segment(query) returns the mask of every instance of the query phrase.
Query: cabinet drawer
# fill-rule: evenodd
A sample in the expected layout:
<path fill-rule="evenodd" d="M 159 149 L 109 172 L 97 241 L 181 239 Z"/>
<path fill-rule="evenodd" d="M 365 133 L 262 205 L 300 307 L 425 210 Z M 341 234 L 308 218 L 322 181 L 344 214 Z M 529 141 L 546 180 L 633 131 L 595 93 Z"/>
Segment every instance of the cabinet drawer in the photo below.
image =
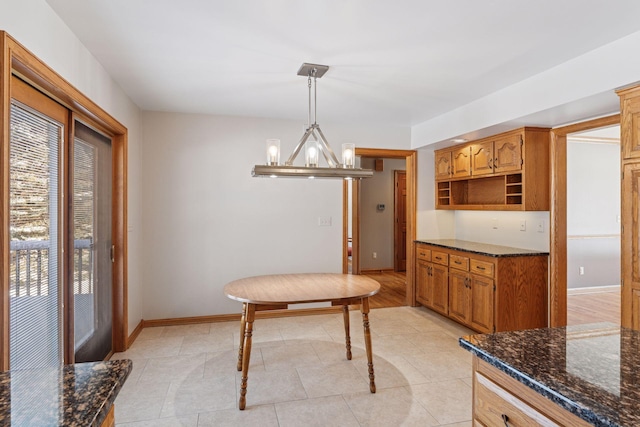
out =
<path fill-rule="evenodd" d="M 491 426 L 508 425 L 513 427 L 524 426 L 558 426 L 558 424 L 486 377 L 480 373 L 476 372 L 474 376 L 474 418 L 485 425 Z"/>
<path fill-rule="evenodd" d="M 447 266 L 449 261 L 449 256 L 447 253 L 435 251 L 432 251 L 432 262 L 443 265 Z"/>
<path fill-rule="evenodd" d="M 461 270 L 468 271 L 469 269 L 469 259 L 470 258 L 452 254 L 449 261 L 450 267 Z"/>
<path fill-rule="evenodd" d="M 484 275 L 488 277 L 494 277 L 494 264 L 489 262 L 481 261 L 474 259 L 470 259 L 470 268 L 471 272 L 478 274 Z"/>
<path fill-rule="evenodd" d="M 416 255 L 417 259 L 420 259 L 426 261 L 431 261 L 431 251 L 430 249 L 426 249 L 425 247 L 421 245 L 417 245 L 416 251 Z"/>

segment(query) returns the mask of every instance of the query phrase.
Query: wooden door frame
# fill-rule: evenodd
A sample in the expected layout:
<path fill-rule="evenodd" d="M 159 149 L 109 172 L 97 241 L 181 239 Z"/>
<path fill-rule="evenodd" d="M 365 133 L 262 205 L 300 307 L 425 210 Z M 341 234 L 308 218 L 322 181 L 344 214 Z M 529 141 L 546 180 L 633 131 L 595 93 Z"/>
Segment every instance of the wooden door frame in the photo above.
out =
<path fill-rule="evenodd" d="M 405 175 L 405 184 L 406 182 L 406 170 L 394 170 L 394 271 L 397 272 L 402 270 L 399 270 L 400 265 L 398 253 L 398 247 L 399 235 L 401 235 L 401 232 L 398 219 L 398 189 L 399 175 Z M 406 201 L 405 203 L 405 222 L 406 220 Z M 406 251 L 405 253 L 405 272 L 406 270 Z M 406 240 L 406 234 L 405 237 Z"/>
<path fill-rule="evenodd" d="M 406 275 L 406 305 L 416 306 L 415 295 L 415 265 L 414 242 L 416 238 L 417 192 L 417 151 L 413 150 L 380 149 L 370 148 L 362 148 L 356 147 L 355 155 L 362 157 L 387 158 L 394 159 L 404 159 L 406 164 L 407 196 L 406 214 L 407 218 L 407 243 L 406 254 L 407 258 Z M 359 260 L 360 196 L 360 180 L 354 180 L 352 187 L 352 274 L 359 274 Z M 343 273 L 348 273 L 348 194 L 348 181 L 343 181 Z"/>
<path fill-rule="evenodd" d="M 565 126 L 551 129 L 550 167 L 551 171 L 550 230 L 550 258 L 549 289 L 550 297 L 549 301 L 550 327 L 566 326 L 567 322 L 567 135 L 613 125 L 620 125 L 620 114 L 612 115 Z"/>
<path fill-rule="evenodd" d="M 115 252 L 113 267 L 113 351 L 125 351 L 128 345 L 127 253 L 127 129 L 114 118 L 78 90 L 4 31 L 0 31 L 0 168 L 2 172 L 0 179 L 0 250 L 2 298 L 0 302 L 0 338 L 2 345 L 0 356 L 0 371 L 8 370 L 9 366 L 9 268 L 10 262 L 9 239 L 9 148 L 10 132 L 9 128 L 10 110 L 10 82 L 13 74 L 80 116 L 90 121 L 96 128 L 112 138 L 113 209 L 112 214 L 113 228 L 112 235 Z"/>

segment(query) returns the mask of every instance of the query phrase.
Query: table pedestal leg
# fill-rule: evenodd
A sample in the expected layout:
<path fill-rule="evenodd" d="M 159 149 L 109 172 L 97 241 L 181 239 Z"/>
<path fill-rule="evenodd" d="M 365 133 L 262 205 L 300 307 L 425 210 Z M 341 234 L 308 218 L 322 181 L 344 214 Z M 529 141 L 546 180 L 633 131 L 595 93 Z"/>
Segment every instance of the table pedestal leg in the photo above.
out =
<path fill-rule="evenodd" d="M 244 340 L 242 352 L 242 375 L 240 392 L 239 407 L 240 410 L 244 410 L 246 405 L 247 384 L 251 350 L 253 324 L 255 317 L 255 305 L 248 303 L 246 309 L 245 321 Z"/>
<path fill-rule="evenodd" d="M 342 305 L 343 313 L 345 333 L 346 351 L 346 356 L 347 360 L 351 360 L 352 358 L 351 346 L 350 333 L 350 326 L 349 309 L 349 305 Z"/>
<path fill-rule="evenodd" d="M 369 302 L 367 297 L 362 299 L 361 309 L 363 321 L 364 335 L 367 357 L 368 365 L 368 369 L 370 384 L 370 392 L 375 394 L 376 390 L 374 371 L 372 358 L 371 339 L 370 328 L 368 316 L 369 310 Z"/>
<path fill-rule="evenodd" d="M 243 303 L 242 310 L 240 325 L 240 341 L 238 353 L 237 368 L 238 371 L 241 371 L 242 369 L 243 349 L 245 340 L 244 341 L 245 335 L 246 317 L 247 307 L 247 303 Z"/>

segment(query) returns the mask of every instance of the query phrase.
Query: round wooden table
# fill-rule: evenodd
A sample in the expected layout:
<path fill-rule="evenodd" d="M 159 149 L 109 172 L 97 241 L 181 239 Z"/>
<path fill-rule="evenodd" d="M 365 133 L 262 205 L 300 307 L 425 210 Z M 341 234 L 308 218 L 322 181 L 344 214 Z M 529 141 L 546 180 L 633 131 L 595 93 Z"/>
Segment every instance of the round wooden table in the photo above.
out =
<path fill-rule="evenodd" d="M 372 357 L 370 327 L 368 318 L 369 308 L 369 297 L 375 295 L 380 290 L 380 283 L 366 276 L 328 273 L 313 273 L 311 274 L 291 274 L 256 276 L 241 279 L 228 283 L 224 288 L 224 292 L 227 297 L 243 303 L 240 332 L 237 369 L 242 372 L 242 378 L 239 403 L 239 410 L 245 409 L 253 325 L 256 311 L 280 309 L 287 309 L 290 304 L 321 302 L 330 302 L 334 305 L 342 306 L 346 340 L 346 358 L 351 361 L 351 351 L 349 319 L 349 305 L 359 304 L 361 308 L 368 365 L 370 388 L 371 393 L 375 393 L 374 371 Z"/>

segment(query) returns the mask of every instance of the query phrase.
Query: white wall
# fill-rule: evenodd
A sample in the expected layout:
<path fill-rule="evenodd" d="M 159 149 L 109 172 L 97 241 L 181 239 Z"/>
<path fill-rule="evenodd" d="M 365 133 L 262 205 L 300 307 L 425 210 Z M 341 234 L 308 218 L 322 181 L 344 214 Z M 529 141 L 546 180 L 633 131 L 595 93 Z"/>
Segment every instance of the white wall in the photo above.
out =
<path fill-rule="evenodd" d="M 338 180 L 276 179 L 251 177 L 251 166 L 265 162 L 265 139 L 280 138 L 285 159 L 304 132 L 299 122 L 231 117 L 145 112 L 143 116 L 144 140 L 142 151 L 144 172 L 142 199 L 144 220 L 143 229 L 145 293 L 144 319 L 151 319 L 209 315 L 240 312 L 240 305 L 224 296 L 222 287 L 230 281 L 251 275 L 308 272 L 342 272 L 342 182 Z M 410 142 L 410 128 L 374 126 L 363 127 L 322 123 L 323 131 L 335 150 L 342 142 L 353 141 L 360 147 L 406 149 Z M 332 226 L 318 226 L 319 216 L 331 216 Z"/>
<path fill-rule="evenodd" d="M 455 239 L 494 244 L 534 250 L 549 251 L 549 211 L 537 212 L 481 211 L 455 211 Z M 526 221 L 526 231 L 520 231 L 520 221 Z M 543 232 L 538 232 L 537 225 L 543 223 Z"/>
<path fill-rule="evenodd" d="M 416 236 L 418 240 L 425 239 L 449 239 L 455 237 L 455 216 L 454 211 L 440 210 L 435 210 L 435 182 L 434 149 L 430 148 L 418 149 L 417 172 L 417 196 L 416 207 L 417 211 L 416 215 L 417 227 Z"/>
<path fill-rule="evenodd" d="M 360 265 L 361 269 L 373 270 L 394 268 L 394 235 L 395 177 L 394 170 L 406 170 L 406 161 L 402 159 L 383 159 L 383 171 L 375 172 L 372 178 L 364 179 L 361 184 L 360 203 L 360 226 L 361 230 Z M 374 159 L 362 159 L 361 163 L 363 168 L 373 168 Z M 377 204 L 385 204 L 385 210 L 377 210 Z M 374 260 L 372 255 L 374 251 L 377 256 Z"/>
<path fill-rule="evenodd" d="M 140 158 L 141 123 L 140 111 L 136 106 L 110 77 L 99 63 L 52 10 L 44 0 L 3 0 L 0 9 L 0 29 L 5 30 L 20 43 L 128 128 L 129 134 L 129 199 L 128 203 L 129 235 L 129 333 L 133 330 L 142 317 L 142 271 L 139 264 L 140 242 L 138 230 L 141 222 L 140 189 Z"/>
<path fill-rule="evenodd" d="M 581 288 L 599 286 L 620 285 L 620 224 L 619 220 L 621 203 L 620 195 L 620 145 L 609 142 L 588 142 L 568 139 L 567 148 L 567 288 Z M 584 275 L 579 273 L 582 266 Z"/>

